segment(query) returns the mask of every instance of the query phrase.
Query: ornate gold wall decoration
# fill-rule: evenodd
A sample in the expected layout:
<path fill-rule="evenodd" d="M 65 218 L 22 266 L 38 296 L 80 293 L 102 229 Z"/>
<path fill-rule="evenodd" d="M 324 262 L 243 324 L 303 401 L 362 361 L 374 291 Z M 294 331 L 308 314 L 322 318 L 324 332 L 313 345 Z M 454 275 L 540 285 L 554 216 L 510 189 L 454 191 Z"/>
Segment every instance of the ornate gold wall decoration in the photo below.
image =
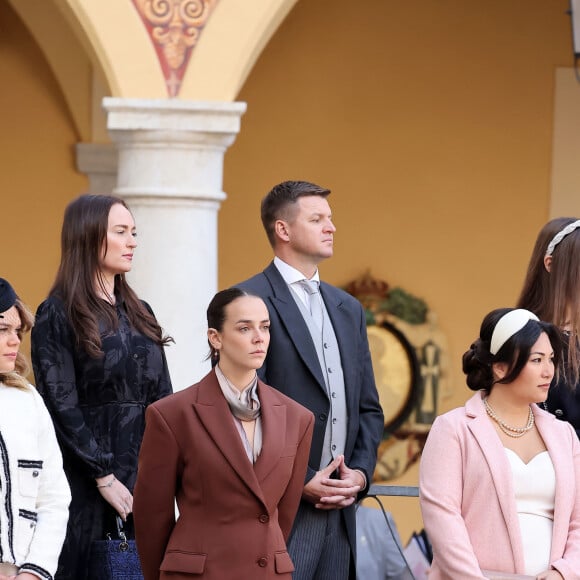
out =
<path fill-rule="evenodd" d="M 365 309 L 370 350 L 377 387 L 385 418 L 384 436 L 378 451 L 378 460 L 374 481 L 383 481 L 397 478 L 418 460 L 431 425 L 437 414 L 440 400 L 449 395 L 449 383 L 446 339 L 438 324 L 436 315 L 423 300 L 412 295 L 401 288 L 391 288 L 387 282 L 374 278 L 369 271 L 349 284 L 345 289 L 359 299 Z"/>
<path fill-rule="evenodd" d="M 168 95 L 173 98 L 178 95 L 181 85 L 193 48 L 197 42 L 213 8 L 219 0 L 132 0 L 134 5 L 140 16 L 154 45 L 166 83 Z"/>

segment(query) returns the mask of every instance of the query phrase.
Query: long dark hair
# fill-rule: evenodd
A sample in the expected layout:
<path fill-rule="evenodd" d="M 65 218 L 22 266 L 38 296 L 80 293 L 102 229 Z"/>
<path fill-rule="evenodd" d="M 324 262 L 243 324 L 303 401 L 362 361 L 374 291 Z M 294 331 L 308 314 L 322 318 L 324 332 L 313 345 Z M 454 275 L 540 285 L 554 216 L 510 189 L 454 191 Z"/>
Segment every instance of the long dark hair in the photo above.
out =
<path fill-rule="evenodd" d="M 578 218 L 567 218 L 563 217 L 554 219 L 545 224 L 538 234 L 530 260 L 523 287 L 516 307 L 527 309 L 535 313 L 540 319 L 548 321 L 560 327 L 567 323 L 570 327 L 570 336 L 567 349 L 567 364 L 564 370 L 564 376 L 572 388 L 580 379 L 580 250 L 580 229 L 575 230 L 563 238 L 553 251 L 550 272 L 546 270 L 544 263 L 545 254 L 550 241 L 569 224 L 575 222 Z"/>
<path fill-rule="evenodd" d="M 115 331 L 119 325 L 115 309 L 97 295 L 95 284 L 100 270 L 99 261 L 103 245 L 106 244 L 109 213 L 112 206 L 119 204 L 130 211 L 125 202 L 118 197 L 106 195 L 82 195 L 69 203 L 65 211 L 61 235 L 61 261 L 50 293 L 63 301 L 78 347 L 82 348 L 91 356 L 97 358 L 103 355 L 99 323 L 103 324 L 108 331 Z M 155 319 L 128 284 L 124 274 L 117 274 L 115 278 L 115 294 L 123 301 L 131 325 L 138 331 L 162 346 L 173 340 L 165 335 Z"/>
<path fill-rule="evenodd" d="M 543 332 L 547 334 L 554 352 L 554 364 L 557 370 L 560 363 L 563 345 L 561 333 L 557 327 L 550 323 L 536 320 L 530 320 L 518 331 L 506 341 L 494 356 L 490 351 L 490 345 L 494 329 L 501 318 L 514 308 L 500 308 L 489 313 L 484 319 L 481 325 L 479 337 L 464 354 L 462 360 L 463 371 L 467 376 L 467 386 L 474 391 L 484 389 L 488 394 L 495 383 L 509 384 L 516 379 L 526 364 L 533 346 Z M 505 377 L 499 381 L 495 381 L 492 368 L 493 363 L 508 363 L 508 371 Z"/>

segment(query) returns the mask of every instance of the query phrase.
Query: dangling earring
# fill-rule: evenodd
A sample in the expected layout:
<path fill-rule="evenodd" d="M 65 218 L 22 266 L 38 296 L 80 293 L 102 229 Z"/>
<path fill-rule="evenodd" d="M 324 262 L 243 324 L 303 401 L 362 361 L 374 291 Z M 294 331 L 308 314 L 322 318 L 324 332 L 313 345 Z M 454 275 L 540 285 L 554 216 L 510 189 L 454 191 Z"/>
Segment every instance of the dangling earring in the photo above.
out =
<path fill-rule="evenodd" d="M 219 350 L 213 347 L 212 346 L 211 357 L 211 362 L 212 368 L 216 366 L 218 364 L 219 360 Z"/>

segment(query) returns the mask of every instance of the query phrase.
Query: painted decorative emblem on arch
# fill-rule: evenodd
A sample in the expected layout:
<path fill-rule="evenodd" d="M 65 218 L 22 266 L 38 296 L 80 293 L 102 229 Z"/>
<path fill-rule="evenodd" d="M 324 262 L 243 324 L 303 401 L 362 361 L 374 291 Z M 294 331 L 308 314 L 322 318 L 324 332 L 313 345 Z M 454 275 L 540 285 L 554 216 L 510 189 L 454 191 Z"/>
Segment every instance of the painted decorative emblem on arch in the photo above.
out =
<path fill-rule="evenodd" d="M 219 0 L 131 0 L 140 16 L 154 45 L 166 83 L 168 96 L 173 97 L 177 96 L 193 49 L 197 42 L 213 8 Z"/>

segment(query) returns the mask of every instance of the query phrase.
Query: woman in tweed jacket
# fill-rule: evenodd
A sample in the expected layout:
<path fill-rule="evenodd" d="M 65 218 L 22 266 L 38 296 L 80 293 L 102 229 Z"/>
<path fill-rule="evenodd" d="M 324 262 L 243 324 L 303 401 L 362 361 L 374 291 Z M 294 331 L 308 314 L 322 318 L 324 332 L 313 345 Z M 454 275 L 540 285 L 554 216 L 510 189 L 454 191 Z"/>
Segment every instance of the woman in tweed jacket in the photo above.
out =
<path fill-rule="evenodd" d="M 19 350 L 22 335 L 30 330 L 33 319 L 6 280 L 0 279 L 0 580 L 15 578 L 19 580 L 53 580 L 65 536 L 70 498 L 70 490 L 63 470 L 62 459 L 52 422 L 40 395 L 23 377 L 27 370 L 26 362 Z"/>

